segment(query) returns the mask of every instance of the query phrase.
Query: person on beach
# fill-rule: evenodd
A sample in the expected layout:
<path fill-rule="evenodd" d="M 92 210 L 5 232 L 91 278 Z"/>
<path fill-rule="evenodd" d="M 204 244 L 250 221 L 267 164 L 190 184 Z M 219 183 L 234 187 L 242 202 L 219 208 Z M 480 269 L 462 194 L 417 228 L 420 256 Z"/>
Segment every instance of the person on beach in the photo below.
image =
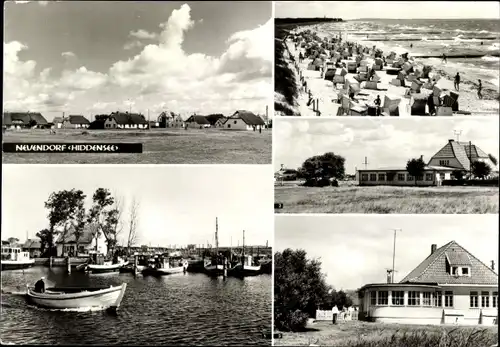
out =
<path fill-rule="evenodd" d="M 410 44 L 410 48 L 413 48 L 413 44 Z"/>
<path fill-rule="evenodd" d="M 44 293 L 45 291 L 45 283 L 44 281 L 45 277 L 41 277 L 41 279 L 36 282 L 35 285 L 34 291 L 38 293 Z"/>
<path fill-rule="evenodd" d="M 481 91 L 482 93 L 482 83 L 480 78 L 478 81 L 478 92 L 477 92 L 479 100 L 480 99 L 484 98 L 483 97 Z"/>
<path fill-rule="evenodd" d="M 303 63 L 302 62 L 304 58 L 303 54 L 302 53 L 301 51 L 299 54 L 299 63 Z"/>
<path fill-rule="evenodd" d="M 454 86 L 457 91 L 459 91 L 460 77 L 459 73 L 457 72 L 456 76 L 455 74 L 454 82 Z"/>
<path fill-rule="evenodd" d="M 370 70 L 369 74 L 368 81 L 372 81 L 372 80 L 375 75 L 375 69 L 372 67 Z"/>
<path fill-rule="evenodd" d="M 447 62 L 447 58 L 445 53 L 443 53 L 442 58 L 442 62 L 448 63 Z"/>
<path fill-rule="evenodd" d="M 381 102 L 380 95 L 377 95 L 377 97 L 374 102 L 374 103 L 376 107 L 376 116 L 380 116 L 380 110 Z"/>

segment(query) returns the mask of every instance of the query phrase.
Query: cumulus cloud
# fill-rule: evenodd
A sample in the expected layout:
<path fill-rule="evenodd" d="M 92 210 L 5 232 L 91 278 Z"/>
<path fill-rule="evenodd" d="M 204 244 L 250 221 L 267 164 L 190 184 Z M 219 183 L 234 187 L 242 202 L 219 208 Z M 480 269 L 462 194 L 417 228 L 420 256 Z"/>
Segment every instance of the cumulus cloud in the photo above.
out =
<path fill-rule="evenodd" d="M 76 56 L 73 52 L 69 51 L 65 52 L 61 53 L 61 54 L 63 57 L 72 58 L 76 57 Z"/>
<path fill-rule="evenodd" d="M 145 30 L 141 29 L 140 29 L 136 31 L 131 31 L 129 35 L 133 37 L 135 37 L 139 39 L 155 39 L 159 36 L 155 33 L 151 33 Z"/>

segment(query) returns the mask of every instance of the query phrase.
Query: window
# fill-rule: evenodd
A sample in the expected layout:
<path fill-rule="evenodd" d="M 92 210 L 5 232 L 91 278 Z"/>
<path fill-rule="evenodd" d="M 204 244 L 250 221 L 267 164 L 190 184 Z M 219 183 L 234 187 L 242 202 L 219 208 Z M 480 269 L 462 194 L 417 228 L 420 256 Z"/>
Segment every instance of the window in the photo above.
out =
<path fill-rule="evenodd" d="M 370 173 L 370 181 L 376 181 L 377 179 L 377 175 L 372 173 L 371 175 Z"/>
<path fill-rule="evenodd" d="M 376 304 L 376 291 L 371 291 L 370 294 L 370 304 L 373 306 L 377 305 Z"/>
<path fill-rule="evenodd" d="M 379 174 L 378 176 L 378 180 L 381 181 L 385 181 L 386 179 L 386 175 L 384 174 Z"/>
<path fill-rule="evenodd" d="M 470 276 L 470 272 L 468 267 L 462 267 L 461 270 L 461 275 L 464 276 Z"/>
<path fill-rule="evenodd" d="M 481 291 L 481 307 L 489 307 L 489 292 L 487 292 L 483 291 L 482 293 Z"/>
<path fill-rule="evenodd" d="M 418 291 L 409 291 L 408 296 L 408 305 L 411 306 L 420 306 L 420 292 Z M 430 301 L 430 298 L 429 299 Z"/>
<path fill-rule="evenodd" d="M 442 292 L 438 292 L 434 293 L 436 294 L 436 306 L 441 307 L 442 305 L 442 299 L 443 297 Z"/>
<path fill-rule="evenodd" d="M 444 180 L 445 178 L 445 174 L 444 173 L 440 173 L 439 175 L 441 180 Z"/>
<path fill-rule="evenodd" d="M 426 173 L 425 178 L 426 181 L 433 181 L 433 174 L 431 173 Z"/>
<path fill-rule="evenodd" d="M 439 165 L 442 166 L 448 166 L 449 164 L 449 160 L 439 160 Z"/>
<path fill-rule="evenodd" d="M 392 305 L 396 305 L 403 306 L 404 304 L 404 291 L 392 291 Z"/>
<path fill-rule="evenodd" d="M 398 181 L 405 181 L 405 174 L 399 173 L 398 176 Z"/>
<path fill-rule="evenodd" d="M 434 295 L 432 295 L 433 293 L 428 292 L 424 292 L 423 295 L 423 306 L 435 306 L 434 301 L 432 297 Z"/>
<path fill-rule="evenodd" d="M 237 124 L 237 121 L 235 119 L 234 124 Z"/>
<path fill-rule="evenodd" d="M 407 178 L 408 176 L 407 181 L 413 181 L 414 179 L 414 177 L 408 174 L 407 176 Z"/>
<path fill-rule="evenodd" d="M 493 308 L 497 308 L 498 296 L 498 292 L 493 292 L 492 302 L 492 306 Z"/>
<path fill-rule="evenodd" d="M 478 292 L 470 292 L 470 307 L 473 308 L 477 308 L 478 306 Z"/>
<path fill-rule="evenodd" d="M 445 307 L 453 307 L 453 292 L 451 291 L 446 291 L 444 296 L 445 302 Z"/>
<path fill-rule="evenodd" d="M 388 305 L 388 291 L 379 291 L 378 294 L 378 305 Z"/>
<path fill-rule="evenodd" d="M 440 307 L 441 307 L 442 303 L 442 293 L 440 292 L 435 292 L 431 293 L 431 306 Z M 425 304 L 425 296 L 424 297 L 424 306 Z M 425 293 L 423 294 L 425 295 Z"/>
<path fill-rule="evenodd" d="M 416 179 L 418 181 L 422 181 L 423 180 L 423 176 L 417 176 Z"/>
<path fill-rule="evenodd" d="M 457 276 L 458 276 L 458 267 L 454 266 L 450 269 L 452 270 L 451 274 Z"/>
<path fill-rule="evenodd" d="M 361 180 L 364 181 L 368 181 L 368 174 L 362 174 L 361 176 Z"/>

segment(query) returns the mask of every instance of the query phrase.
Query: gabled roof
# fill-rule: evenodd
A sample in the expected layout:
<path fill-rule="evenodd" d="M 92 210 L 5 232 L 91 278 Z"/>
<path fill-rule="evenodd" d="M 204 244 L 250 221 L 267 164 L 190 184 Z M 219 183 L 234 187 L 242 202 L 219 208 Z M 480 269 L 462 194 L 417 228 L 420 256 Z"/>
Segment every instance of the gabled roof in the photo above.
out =
<path fill-rule="evenodd" d="M 23 249 L 39 249 L 41 248 L 41 244 L 40 240 L 32 239 L 27 239 L 23 245 L 22 246 Z"/>
<path fill-rule="evenodd" d="M 262 118 L 249 111 L 241 110 L 237 110 L 233 115 L 229 117 L 226 121 L 229 119 L 241 119 L 248 125 L 265 125 L 265 123 L 262 119 Z"/>
<path fill-rule="evenodd" d="M 471 160 L 474 161 L 478 159 L 488 159 L 489 162 L 489 156 L 477 146 L 473 144 L 469 144 L 468 142 L 458 142 L 450 139 L 447 144 L 434 155 L 431 159 L 441 159 L 456 158 L 460 164 L 462 169 L 466 170 L 470 170 L 470 166 Z"/>
<path fill-rule="evenodd" d="M 120 124 L 147 124 L 147 122 L 144 117 L 144 116 L 140 114 L 128 113 L 120 113 L 116 112 L 118 113 L 112 113 L 110 114 L 110 118 L 114 118 L 117 123 Z"/>
<path fill-rule="evenodd" d="M 85 116 L 79 115 L 71 115 L 64 121 L 68 120 L 70 124 L 90 124 L 89 120 L 84 117 Z"/>
<path fill-rule="evenodd" d="M 30 121 L 33 120 L 38 124 L 44 125 L 48 124 L 47 120 L 40 113 L 22 112 L 4 112 L 3 115 L 3 125 L 13 125 L 18 124 L 25 125 L 29 125 Z"/>
<path fill-rule="evenodd" d="M 196 123 L 200 125 L 210 125 L 210 123 L 206 118 L 205 116 L 199 115 L 193 115 L 187 119 L 186 122 L 192 122 Z"/>
<path fill-rule="evenodd" d="M 498 274 L 494 272 L 491 268 L 487 266 L 454 241 L 452 241 L 438 249 L 431 254 L 402 280 L 400 283 L 437 283 L 441 285 L 450 284 L 477 284 L 482 285 L 498 284 Z M 469 260 L 471 265 L 463 264 L 471 267 L 470 276 L 458 276 L 452 275 L 447 272 L 447 262 L 453 261 L 458 263 L 465 262 L 466 256 Z"/>
<path fill-rule="evenodd" d="M 222 119 L 223 120 L 225 120 L 226 117 L 224 115 L 220 114 L 211 114 L 207 116 L 206 117 L 207 121 L 212 125 L 214 125 L 219 121 Z"/>
<path fill-rule="evenodd" d="M 92 242 L 94 233 L 96 228 L 94 224 L 89 224 L 84 227 L 84 228 L 83 232 L 80 237 L 78 241 L 78 243 L 82 245 L 86 244 L 90 244 Z M 72 227 L 67 231 L 66 235 L 63 235 L 61 230 L 58 236 L 58 238 L 55 243 L 63 243 L 63 238 L 65 244 L 72 243 L 76 243 L 76 239 L 74 233 L 74 228 Z"/>

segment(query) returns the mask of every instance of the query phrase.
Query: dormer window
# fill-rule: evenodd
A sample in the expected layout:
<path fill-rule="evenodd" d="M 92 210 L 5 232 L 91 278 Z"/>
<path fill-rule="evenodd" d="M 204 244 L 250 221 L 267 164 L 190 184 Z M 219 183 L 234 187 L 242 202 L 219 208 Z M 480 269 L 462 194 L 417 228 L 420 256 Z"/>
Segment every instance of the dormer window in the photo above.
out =
<path fill-rule="evenodd" d="M 445 252 L 446 260 L 446 271 L 452 276 L 460 276 L 471 277 L 471 269 L 472 265 L 467 253 L 460 249 L 452 249 L 449 251 Z"/>

